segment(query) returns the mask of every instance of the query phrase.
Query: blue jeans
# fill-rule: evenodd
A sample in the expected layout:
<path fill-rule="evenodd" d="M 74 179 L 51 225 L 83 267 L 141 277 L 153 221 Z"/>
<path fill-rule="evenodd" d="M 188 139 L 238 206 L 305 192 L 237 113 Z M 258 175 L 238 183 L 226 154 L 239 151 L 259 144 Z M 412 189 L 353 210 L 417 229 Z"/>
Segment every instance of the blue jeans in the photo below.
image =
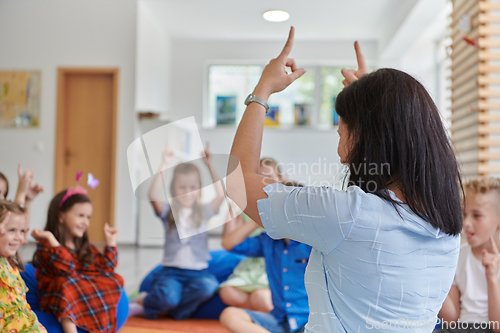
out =
<path fill-rule="evenodd" d="M 144 316 L 148 319 L 157 319 L 158 315 L 166 312 L 176 320 L 181 320 L 189 318 L 195 311 L 201 303 L 211 298 L 218 288 L 219 283 L 215 276 L 209 273 L 207 269 L 201 270 L 191 270 L 172 267 L 162 267 L 154 276 L 151 285 L 151 289 L 145 298 L 143 303 L 145 312 Z"/>

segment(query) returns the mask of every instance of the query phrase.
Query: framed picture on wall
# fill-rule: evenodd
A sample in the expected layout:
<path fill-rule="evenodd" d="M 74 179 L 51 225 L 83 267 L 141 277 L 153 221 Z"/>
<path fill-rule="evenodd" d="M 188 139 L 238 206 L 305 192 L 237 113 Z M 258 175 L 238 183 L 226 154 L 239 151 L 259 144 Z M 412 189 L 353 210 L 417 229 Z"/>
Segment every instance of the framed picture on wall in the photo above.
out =
<path fill-rule="evenodd" d="M 270 106 L 269 110 L 266 114 L 265 117 L 265 121 L 264 125 L 267 127 L 275 127 L 279 126 L 279 106 Z"/>
<path fill-rule="evenodd" d="M 295 125 L 298 126 L 306 126 L 310 125 L 310 107 L 312 107 L 308 104 L 295 104 Z"/>
<path fill-rule="evenodd" d="M 41 75 L 41 71 L 0 71 L 0 128 L 38 127 L 40 119 L 40 97 Z"/>
<path fill-rule="evenodd" d="M 236 117 L 236 96 L 216 96 L 216 113 L 217 111 L 216 117 L 217 125 L 234 125 Z"/>

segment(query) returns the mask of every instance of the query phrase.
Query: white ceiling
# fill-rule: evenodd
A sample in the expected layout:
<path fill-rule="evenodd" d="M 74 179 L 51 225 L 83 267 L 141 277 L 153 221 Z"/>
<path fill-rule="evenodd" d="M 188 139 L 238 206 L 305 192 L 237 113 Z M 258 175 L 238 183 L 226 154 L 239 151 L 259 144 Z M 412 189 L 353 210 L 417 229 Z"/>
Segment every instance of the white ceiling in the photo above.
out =
<path fill-rule="evenodd" d="M 292 24 L 296 29 L 296 39 L 317 40 L 380 40 L 394 33 L 403 22 L 418 2 L 423 0 L 256 0 L 249 1 L 231 0 L 140 0 L 138 4 L 146 6 L 165 24 L 172 38 L 179 38 L 265 40 L 282 39 Z M 274 9 L 280 9 L 289 12 L 291 18 L 287 21 L 280 23 L 267 22 L 262 17 L 263 12 Z M 431 0 L 435 3 L 440 0 Z"/>

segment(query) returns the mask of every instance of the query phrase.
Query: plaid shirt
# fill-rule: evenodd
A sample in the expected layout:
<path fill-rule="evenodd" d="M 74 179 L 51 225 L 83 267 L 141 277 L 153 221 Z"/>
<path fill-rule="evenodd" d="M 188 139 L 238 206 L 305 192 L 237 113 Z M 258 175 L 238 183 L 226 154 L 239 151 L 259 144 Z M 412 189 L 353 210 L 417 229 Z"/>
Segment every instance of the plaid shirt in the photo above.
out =
<path fill-rule="evenodd" d="M 115 331 L 116 321 L 116 308 L 120 298 L 124 282 L 122 277 L 113 272 L 117 264 L 117 247 L 107 247 L 102 255 L 92 244 L 90 247 L 94 261 L 90 265 L 79 262 L 76 250 L 72 250 L 63 246 L 51 247 L 46 241 L 38 243 L 36 255 L 37 278 L 39 283 L 40 310 L 52 313 L 59 319 L 63 317 L 70 317 L 77 326 L 90 332 L 99 332 L 110 333 Z"/>

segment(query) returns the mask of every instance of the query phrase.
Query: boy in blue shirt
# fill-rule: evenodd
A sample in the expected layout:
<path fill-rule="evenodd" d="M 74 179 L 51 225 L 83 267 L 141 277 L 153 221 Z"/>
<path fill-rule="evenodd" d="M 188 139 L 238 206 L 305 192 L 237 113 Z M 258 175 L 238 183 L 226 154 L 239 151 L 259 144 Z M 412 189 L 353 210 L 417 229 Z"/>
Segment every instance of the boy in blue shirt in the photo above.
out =
<path fill-rule="evenodd" d="M 228 307 L 221 313 L 220 320 L 221 324 L 231 332 L 247 332 L 298 333 L 303 331 L 309 315 L 308 300 L 304 282 L 304 276 L 311 250 L 311 246 L 287 239 L 273 240 L 266 233 L 250 238 L 246 238 L 254 231 L 260 227 L 253 221 L 249 221 L 234 231 L 223 239 L 222 245 L 226 250 L 254 257 L 264 256 L 274 308 L 270 313 L 254 311 L 235 307 Z"/>

